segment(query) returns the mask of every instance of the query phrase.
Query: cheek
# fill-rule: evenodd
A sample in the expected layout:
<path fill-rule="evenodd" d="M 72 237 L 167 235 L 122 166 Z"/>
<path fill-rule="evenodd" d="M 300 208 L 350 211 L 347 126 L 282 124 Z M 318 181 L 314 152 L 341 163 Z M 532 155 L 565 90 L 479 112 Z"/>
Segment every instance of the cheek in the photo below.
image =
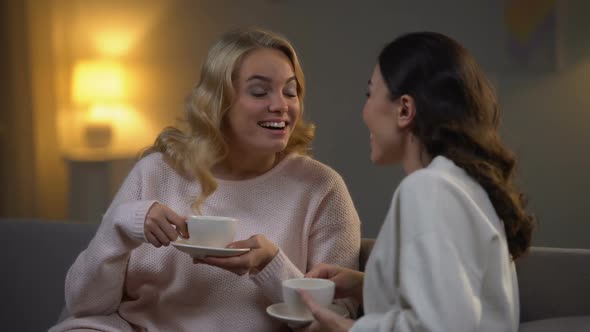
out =
<path fill-rule="evenodd" d="M 375 130 L 376 120 L 376 111 L 374 107 L 375 106 L 371 104 L 367 101 L 363 109 L 362 115 L 364 123 L 371 132 Z"/>
<path fill-rule="evenodd" d="M 395 135 L 395 130 L 394 119 L 383 112 L 383 109 L 371 108 L 365 108 L 363 114 L 363 118 L 369 130 L 373 137 L 373 141 L 381 148 L 385 149 L 395 143 L 396 138 Z"/>
<path fill-rule="evenodd" d="M 295 104 L 297 105 L 289 105 L 288 107 L 288 111 L 285 115 L 289 121 L 290 123 L 289 127 L 291 128 L 291 132 L 298 122 L 301 116 L 301 109 L 299 108 L 299 104 Z"/>
<path fill-rule="evenodd" d="M 234 105 L 229 111 L 226 116 L 226 119 L 229 124 L 233 127 L 237 126 L 239 123 L 243 121 L 244 112 L 244 108 L 239 105 Z"/>
<path fill-rule="evenodd" d="M 240 111 L 243 116 L 251 115 L 256 114 L 267 109 L 269 105 L 262 100 L 251 98 L 243 98 L 239 103 L 236 110 Z"/>
<path fill-rule="evenodd" d="M 289 105 L 289 109 L 293 117 L 296 119 L 300 116 L 301 112 L 300 104 L 298 100 L 296 100 Z"/>
<path fill-rule="evenodd" d="M 259 115 L 262 109 L 264 111 L 264 106 L 260 104 L 257 100 L 245 99 L 242 98 L 235 103 L 230 110 L 227 115 L 233 125 L 243 125 L 250 119 Z"/>
<path fill-rule="evenodd" d="M 232 107 L 226 114 L 224 120 L 227 130 L 234 135 L 239 135 L 244 133 L 248 129 L 247 123 L 249 122 L 248 107 L 242 102 L 236 102 Z"/>

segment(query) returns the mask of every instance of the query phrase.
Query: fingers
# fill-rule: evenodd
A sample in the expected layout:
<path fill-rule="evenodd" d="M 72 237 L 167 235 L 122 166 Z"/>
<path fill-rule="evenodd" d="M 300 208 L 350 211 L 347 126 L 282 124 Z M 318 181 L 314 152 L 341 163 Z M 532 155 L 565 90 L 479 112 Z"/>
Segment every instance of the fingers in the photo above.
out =
<path fill-rule="evenodd" d="M 148 232 L 145 234 L 147 241 L 153 245 L 158 248 L 162 246 L 162 243 L 150 232 Z"/>
<path fill-rule="evenodd" d="M 186 238 L 188 235 L 188 231 L 185 218 L 180 216 L 167 206 L 156 202 L 147 212 L 144 228 L 144 234 L 147 240 L 155 246 L 158 247 L 162 245 L 167 246 L 173 241 L 177 239 L 179 234 Z"/>
<path fill-rule="evenodd" d="M 315 320 L 310 326 L 310 330 L 316 331 L 349 331 L 355 321 L 343 317 L 331 310 L 318 305 L 313 299 L 310 294 L 300 289 L 299 288 L 298 292 L 302 300 L 311 312 Z"/>
<path fill-rule="evenodd" d="M 302 290 L 297 290 L 303 301 L 307 306 L 311 312 L 315 320 L 317 320 L 321 326 L 335 326 L 341 318 L 338 314 L 332 311 L 317 304 L 310 295 L 306 292 Z"/>
<path fill-rule="evenodd" d="M 233 242 L 228 245 L 227 244 L 227 248 L 231 248 L 235 249 L 242 248 L 252 248 L 251 243 L 248 238 L 248 240 L 237 241 Z"/>
<path fill-rule="evenodd" d="M 246 248 L 250 249 L 248 252 L 238 256 L 228 257 L 213 257 L 209 256 L 201 260 L 201 262 L 227 270 L 240 275 L 247 273 L 256 273 L 260 271 L 275 257 L 278 252 L 279 248 L 262 235 L 258 234 L 252 236 L 248 239 L 234 242 L 227 246 L 230 248 Z"/>
<path fill-rule="evenodd" d="M 172 209 L 168 208 L 166 212 L 166 218 L 170 224 L 176 226 L 174 232 L 179 234 L 183 237 L 188 239 L 190 235 L 188 231 L 188 228 L 185 217 L 182 217 L 175 213 Z"/>
<path fill-rule="evenodd" d="M 313 321 L 312 323 L 303 327 L 299 327 L 299 328 L 296 327 L 294 328 L 290 326 L 293 332 L 317 332 L 326 331 L 324 330 L 323 330 L 321 325 L 316 321 Z"/>
<path fill-rule="evenodd" d="M 198 259 L 193 260 L 194 263 L 200 263 L 209 265 L 224 269 L 231 272 L 241 276 L 249 272 L 250 268 L 249 260 L 246 256 L 246 254 L 238 256 L 230 257 L 206 257 Z"/>
<path fill-rule="evenodd" d="M 229 269 L 236 269 L 244 267 L 247 263 L 247 259 L 242 258 L 243 256 L 225 257 L 226 258 L 218 257 L 205 257 L 201 259 L 201 262 L 222 268 Z"/>
<path fill-rule="evenodd" d="M 310 310 L 313 314 L 313 310 L 316 309 L 316 311 L 318 306 L 313 299 L 310 294 L 305 291 L 301 289 L 296 290 L 299 294 L 302 300 Z"/>
<path fill-rule="evenodd" d="M 312 269 L 305 274 L 306 279 L 307 278 L 317 278 L 328 279 L 332 278 L 335 273 L 334 272 L 334 267 L 330 265 L 324 263 L 320 263 L 312 268 Z"/>
<path fill-rule="evenodd" d="M 231 243 L 226 247 L 230 248 L 246 248 L 255 249 L 260 248 L 260 236 L 258 235 L 254 235 L 249 238 L 245 240 L 236 241 Z"/>
<path fill-rule="evenodd" d="M 154 228 L 150 231 L 152 235 L 154 235 L 156 238 L 162 245 L 167 246 L 169 245 L 170 241 L 169 237 L 158 227 L 152 227 Z"/>
<path fill-rule="evenodd" d="M 307 278 L 325 278 L 326 272 L 323 268 L 323 264 L 319 264 L 315 266 L 312 269 L 306 273 L 305 276 Z"/>
<path fill-rule="evenodd" d="M 160 228 L 167 238 L 169 242 L 171 241 L 175 241 L 178 238 L 179 234 L 174 227 L 167 222 L 165 222 L 161 224 L 161 228 Z"/>

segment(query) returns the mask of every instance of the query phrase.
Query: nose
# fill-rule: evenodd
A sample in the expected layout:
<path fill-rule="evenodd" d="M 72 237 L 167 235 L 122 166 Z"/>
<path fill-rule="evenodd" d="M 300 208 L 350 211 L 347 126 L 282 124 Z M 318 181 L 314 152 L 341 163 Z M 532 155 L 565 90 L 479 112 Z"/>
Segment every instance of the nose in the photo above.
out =
<path fill-rule="evenodd" d="M 286 112 L 288 109 L 288 104 L 286 98 L 281 94 L 276 94 L 272 99 L 271 97 L 271 102 L 269 105 L 269 109 L 268 107 L 269 112 Z"/>

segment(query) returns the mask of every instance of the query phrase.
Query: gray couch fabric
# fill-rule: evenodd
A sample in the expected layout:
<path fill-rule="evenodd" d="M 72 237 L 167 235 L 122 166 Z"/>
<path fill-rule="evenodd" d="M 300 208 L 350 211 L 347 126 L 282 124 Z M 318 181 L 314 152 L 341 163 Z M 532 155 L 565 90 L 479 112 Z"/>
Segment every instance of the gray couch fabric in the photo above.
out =
<path fill-rule="evenodd" d="M 85 248 L 97 229 L 98 224 L 77 224 L 54 221 L 47 221 L 23 219 L 4 220 L 0 219 L 0 233 L 4 241 L 4 248 L 0 252 L 0 260 L 2 267 L 0 287 L 1 304 L 0 313 L 0 331 L 11 331 L 34 332 L 45 331 L 56 322 L 64 305 L 64 288 L 65 274 L 79 253 Z"/>
<path fill-rule="evenodd" d="M 590 332 L 590 316 L 573 316 L 571 317 L 565 317 L 546 319 L 526 322 L 521 324 L 519 328 L 519 332 Z"/>
<path fill-rule="evenodd" d="M 64 281 L 67 270 L 80 252 L 84 250 L 97 229 L 98 224 L 81 224 L 52 221 L 21 219 L 0 219 L 0 235 L 2 235 L 4 247 L 0 252 L 0 261 L 2 265 L 0 276 L 0 330 L 5 331 L 35 332 L 44 331 L 56 323 L 64 306 Z M 533 248 L 529 256 L 519 261 L 517 265 L 520 292 L 522 332 L 577 331 L 590 332 L 590 249 L 580 249 Z M 374 239 L 363 239 L 359 265 L 363 267 L 374 243 Z"/>
<path fill-rule="evenodd" d="M 538 248 L 532 248 L 530 254 L 518 262 L 517 268 L 521 306 L 521 321 L 526 322 L 556 317 L 590 315 L 590 250 L 582 249 Z M 590 325 L 586 331 L 590 332 Z"/>

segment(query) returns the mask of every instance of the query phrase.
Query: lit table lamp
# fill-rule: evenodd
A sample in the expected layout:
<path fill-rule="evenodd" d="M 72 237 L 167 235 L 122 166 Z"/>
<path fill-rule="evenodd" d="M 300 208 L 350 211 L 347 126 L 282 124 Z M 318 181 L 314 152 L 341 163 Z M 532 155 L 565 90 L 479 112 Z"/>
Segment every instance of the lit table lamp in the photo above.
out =
<path fill-rule="evenodd" d="M 116 153 L 119 148 L 116 141 L 117 126 L 124 122 L 126 113 L 122 111 L 127 97 L 127 80 L 123 66 L 117 62 L 105 60 L 78 61 L 73 68 L 71 94 L 72 106 L 77 115 L 76 120 L 70 130 L 80 133 L 84 143 L 79 149 L 72 149 L 77 153 L 67 154 L 66 159 L 69 175 L 69 218 L 76 221 L 91 222 L 99 222 L 118 187 L 134 163 L 134 159 Z"/>
<path fill-rule="evenodd" d="M 113 132 L 112 124 L 115 120 L 113 117 L 116 112 L 113 111 L 124 98 L 126 93 L 126 85 L 125 74 L 122 66 L 117 62 L 105 60 L 97 60 L 93 61 L 80 61 L 74 67 L 72 83 L 72 100 L 75 105 L 82 108 L 86 113 L 85 120 L 82 128 L 87 148 L 91 149 L 98 148 L 106 148 L 111 144 Z"/>

